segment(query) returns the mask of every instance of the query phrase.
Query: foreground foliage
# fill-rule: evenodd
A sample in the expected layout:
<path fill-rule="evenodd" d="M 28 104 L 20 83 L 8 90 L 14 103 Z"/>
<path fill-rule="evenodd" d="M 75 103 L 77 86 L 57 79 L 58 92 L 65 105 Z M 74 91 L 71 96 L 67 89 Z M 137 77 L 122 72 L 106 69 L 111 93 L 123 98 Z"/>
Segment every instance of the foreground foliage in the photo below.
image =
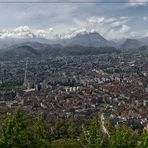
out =
<path fill-rule="evenodd" d="M 33 147 L 37 148 L 42 147 L 73 147 L 71 146 L 78 147 L 115 147 L 113 148 L 120 147 L 139 147 L 148 148 L 148 132 L 139 133 L 133 130 L 129 127 L 125 125 L 122 125 L 114 127 L 108 122 L 105 126 L 109 134 L 104 133 L 102 126 L 101 120 L 97 116 L 82 124 L 78 123 L 72 119 L 58 119 L 51 127 L 44 121 L 42 117 L 38 117 L 34 120 L 29 116 L 21 111 L 22 110 L 17 110 L 15 114 L 6 118 L 3 123 L 1 127 L 0 136 L 0 147 L 6 148 L 17 147 L 15 148 L 24 147 Z"/>

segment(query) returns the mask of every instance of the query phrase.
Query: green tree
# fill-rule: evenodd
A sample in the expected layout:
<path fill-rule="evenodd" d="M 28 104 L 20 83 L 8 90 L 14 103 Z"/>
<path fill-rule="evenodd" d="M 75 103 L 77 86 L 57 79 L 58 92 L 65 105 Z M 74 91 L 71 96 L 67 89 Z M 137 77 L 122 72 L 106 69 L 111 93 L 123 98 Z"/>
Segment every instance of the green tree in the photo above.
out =
<path fill-rule="evenodd" d="M 1 141 L 1 145 L 4 147 L 20 147 L 18 146 L 22 147 L 29 146 L 31 142 L 29 139 L 29 135 L 28 130 L 25 129 L 28 129 L 29 125 L 29 121 L 27 116 L 23 114 L 20 110 L 17 110 L 15 114 L 14 115 L 14 116 L 6 118 L 3 124 L 2 125 Z"/>
<path fill-rule="evenodd" d="M 140 146 L 144 148 L 148 148 L 148 132 L 144 131 L 141 136 Z"/>
<path fill-rule="evenodd" d="M 31 128 L 32 138 L 32 143 L 34 146 L 35 147 L 40 146 L 38 147 L 43 146 L 48 146 L 50 140 L 48 127 L 46 123 L 44 122 L 43 118 L 39 116 L 36 121 Z"/>
<path fill-rule="evenodd" d="M 125 125 L 119 125 L 121 126 L 117 126 L 115 129 L 114 133 L 111 134 L 110 141 L 110 146 L 117 147 L 134 147 L 138 146 L 139 136 L 138 132 L 132 130 L 132 129 Z"/>
<path fill-rule="evenodd" d="M 37 148 L 42 147 L 47 147 L 48 143 L 49 145 L 50 140 L 48 134 L 49 136 L 48 128 L 46 124 L 42 118 L 40 117 L 39 116 L 35 122 L 32 122 L 31 118 L 25 114 L 20 110 L 17 110 L 15 114 L 13 116 L 9 117 L 6 118 L 2 126 L 2 130 L 0 142 L 0 146 L 3 147 L 11 148 L 12 147 L 33 147 Z"/>
<path fill-rule="evenodd" d="M 69 121 L 68 119 L 67 126 L 67 135 L 68 133 L 67 137 L 70 138 L 75 138 L 79 135 L 80 131 L 80 129 L 77 123 L 75 123 L 77 122 L 71 119 Z"/>
<path fill-rule="evenodd" d="M 67 136 L 67 125 L 64 119 L 60 118 L 55 122 L 55 125 L 54 134 L 57 139 L 62 138 L 66 138 Z"/>
<path fill-rule="evenodd" d="M 76 140 L 78 139 L 73 139 L 69 138 L 71 139 L 68 138 L 66 139 L 60 139 L 53 141 L 52 142 L 50 145 L 50 147 L 57 148 L 55 147 L 60 148 L 70 148 L 71 147 L 76 148 L 80 148 L 83 146 Z"/>
<path fill-rule="evenodd" d="M 101 130 L 101 126 L 100 119 L 97 117 L 94 118 L 87 123 L 85 127 L 84 125 L 82 128 L 82 132 L 80 136 L 80 140 L 82 144 L 82 145 L 90 147 L 94 146 L 95 147 L 101 147 L 106 146 L 108 142 L 107 140 L 108 140 L 106 135 L 103 135 L 102 131 Z"/>

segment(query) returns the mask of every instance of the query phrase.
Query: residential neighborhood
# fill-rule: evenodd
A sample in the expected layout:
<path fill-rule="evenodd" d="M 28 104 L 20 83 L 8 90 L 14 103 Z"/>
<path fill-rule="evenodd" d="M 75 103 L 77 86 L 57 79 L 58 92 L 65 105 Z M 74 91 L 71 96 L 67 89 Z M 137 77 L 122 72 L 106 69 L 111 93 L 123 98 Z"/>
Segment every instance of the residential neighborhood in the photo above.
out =
<path fill-rule="evenodd" d="M 105 120 L 111 122 L 114 126 L 125 122 L 130 126 L 140 131 L 144 130 L 148 130 L 148 66 L 147 68 L 148 60 L 147 55 L 143 55 L 143 53 L 133 52 L 132 54 L 128 51 L 115 54 L 106 54 L 82 56 L 70 56 L 35 58 L 31 58 L 15 60 L 15 58 L 10 61 L 0 61 L 0 113 L 0 121 L 4 118 L 5 114 L 10 115 L 18 108 L 20 108 L 26 112 L 31 113 L 33 117 L 37 114 L 44 114 L 46 121 L 50 124 L 51 122 L 59 117 L 64 117 L 68 118 L 71 117 L 82 122 L 87 119 L 96 114 L 104 114 Z"/>

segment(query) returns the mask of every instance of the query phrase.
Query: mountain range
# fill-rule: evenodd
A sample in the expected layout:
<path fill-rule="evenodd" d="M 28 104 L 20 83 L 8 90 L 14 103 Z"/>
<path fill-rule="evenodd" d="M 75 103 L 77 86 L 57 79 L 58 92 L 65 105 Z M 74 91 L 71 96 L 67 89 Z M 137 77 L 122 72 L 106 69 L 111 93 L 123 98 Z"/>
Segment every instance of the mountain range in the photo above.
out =
<path fill-rule="evenodd" d="M 22 56 L 36 56 L 45 54 L 52 55 L 68 55 L 75 54 L 73 55 L 90 54 L 96 54 L 109 52 L 117 52 L 117 49 L 130 49 L 139 48 L 143 46 L 147 46 L 148 44 L 148 37 L 136 39 L 125 39 L 122 43 L 119 41 L 113 42 L 115 41 L 110 41 L 106 39 L 98 33 L 96 32 L 83 32 L 85 33 L 80 33 L 73 37 L 64 39 L 50 40 L 43 38 L 19 38 L 21 39 L 15 38 L 10 38 L 0 39 L 0 52 L 1 56 L 9 56 L 7 55 L 15 56 L 17 55 L 21 57 Z"/>

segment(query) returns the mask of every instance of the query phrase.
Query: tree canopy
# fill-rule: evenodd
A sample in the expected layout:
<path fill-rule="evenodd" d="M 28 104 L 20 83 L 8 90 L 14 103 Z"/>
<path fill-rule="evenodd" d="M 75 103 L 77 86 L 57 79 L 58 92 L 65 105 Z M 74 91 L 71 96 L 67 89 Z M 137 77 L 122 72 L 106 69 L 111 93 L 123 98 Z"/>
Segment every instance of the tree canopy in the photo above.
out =
<path fill-rule="evenodd" d="M 141 147 L 148 148 L 148 132 L 144 131 L 140 134 L 138 131 L 134 130 L 126 125 L 121 125 L 113 126 L 109 123 L 103 124 L 98 115 L 89 120 L 85 122 L 80 124 L 76 120 L 72 119 L 66 119 L 60 118 L 55 121 L 51 129 L 51 125 L 47 124 L 42 116 L 39 116 L 34 119 L 29 115 L 18 109 L 13 116 L 7 116 L 0 128 L 0 147 L 6 148 L 17 147 L 33 147 L 37 148 L 44 147 L 58 147 L 56 146 L 65 147 L 69 147 L 73 146 L 78 147 L 115 147 L 113 148 L 120 147 Z M 109 134 L 104 133 L 104 125 Z"/>

